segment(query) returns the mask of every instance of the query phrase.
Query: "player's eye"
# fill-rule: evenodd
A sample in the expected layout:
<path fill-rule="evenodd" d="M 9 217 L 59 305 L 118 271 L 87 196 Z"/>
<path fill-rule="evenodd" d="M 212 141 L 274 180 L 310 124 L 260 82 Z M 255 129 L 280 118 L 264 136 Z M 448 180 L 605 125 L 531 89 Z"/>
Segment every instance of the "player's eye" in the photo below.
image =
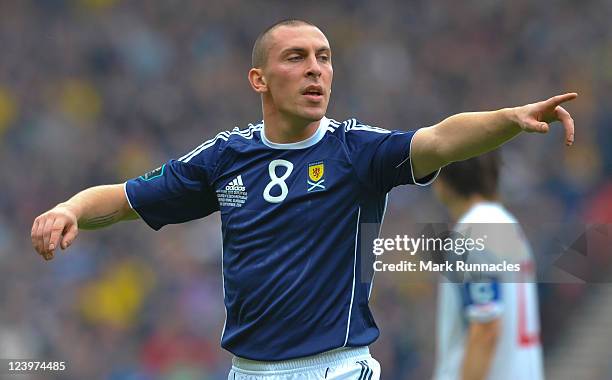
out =
<path fill-rule="evenodd" d="M 328 62 L 330 61 L 330 57 L 326 55 L 321 55 L 319 56 L 319 60 L 320 60 L 324 62 Z"/>
<path fill-rule="evenodd" d="M 293 55 L 288 57 L 288 60 L 294 62 L 300 61 L 302 58 L 301 56 L 297 55 Z"/>

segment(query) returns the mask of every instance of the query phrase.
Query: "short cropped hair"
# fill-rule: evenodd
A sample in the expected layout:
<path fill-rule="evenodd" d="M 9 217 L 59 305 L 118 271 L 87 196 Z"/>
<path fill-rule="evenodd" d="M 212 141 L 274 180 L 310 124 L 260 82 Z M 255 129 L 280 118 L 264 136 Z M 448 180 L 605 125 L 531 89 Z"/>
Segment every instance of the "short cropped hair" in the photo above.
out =
<path fill-rule="evenodd" d="M 266 64 L 268 55 L 268 38 L 270 33 L 277 28 L 281 26 L 297 26 L 304 25 L 317 26 L 307 21 L 299 19 L 285 19 L 275 23 L 263 31 L 257 38 L 254 44 L 252 52 L 252 67 L 257 68 L 261 68 Z"/>
<path fill-rule="evenodd" d="M 486 198 L 491 199 L 495 198 L 498 190 L 499 169 L 500 163 L 500 156 L 499 151 L 495 150 L 488 153 L 463 161 L 455 162 L 443 168 L 440 174 L 440 179 L 454 191 L 461 196 L 466 197 L 474 195 L 480 195 Z"/>

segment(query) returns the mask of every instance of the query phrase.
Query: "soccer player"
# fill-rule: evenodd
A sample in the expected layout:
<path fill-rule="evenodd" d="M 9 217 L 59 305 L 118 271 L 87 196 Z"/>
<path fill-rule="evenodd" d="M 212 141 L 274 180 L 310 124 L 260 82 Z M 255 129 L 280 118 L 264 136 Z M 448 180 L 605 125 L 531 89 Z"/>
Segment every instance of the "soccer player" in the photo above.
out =
<path fill-rule="evenodd" d="M 441 166 L 489 151 L 523 131 L 546 133 L 550 122 L 562 120 L 567 145 L 574 141 L 573 120 L 560 104 L 576 97 L 574 93 L 554 97 L 542 102 L 496 111 L 458 114 L 418 132 L 391 131 L 365 124 L 352 118 L 340 122 L 325 116 L 331 93 L 332 77 L 332 52 L 326 36 L 316 26 L 301 20 L 284 20 L 267 29 L 255 41 L 248 79 L 253 90 L 261 96 L 263 121 L 217 134 L 190 152 L 124 184 L 100 186 L 87 189 L 34 219 L 31 236 L 34 248 L 49 261 L 57 249 L 71 246 L 79 230 L 103 227 L 124 220 L 141 218 L 154 229 L 203 217 L 220 210 L 223 236 L 222 273 L 226 319 L 221 345 L 235 355 L 229 378 L 276 378 L 379 379 L 380 366 L 369 354 L 368 346 L 380 335 L 367 303 L 373 282 L 360 276 L 361 268 L 373 264 L 361 261 L 361 224 L 381 222 L 389 190 L 400 184 L 430 184 Z"/>
<path fill-rule="evenodd" d="M 476 272 L 480 277 L 461 281 L 458 270 L 448 274 L 450 282 L 440 282 L 437 318 L 437 361 L 434 380 L 513 380 L 517 379 L 543 380 L 542 353 L 539 336 L 539 321 L 537 289 L 534 273 L 535 268 L 530 247 L 517 220 L 499 202 L 497 191 L 499 168 L 497 150 L 469 160 L 453 163 L 445 167 L 434 187 L 436 195 L 448 209 L 456 224 L 455 231 L 466 237 L 477 238 L 487 237 L 482 252 L 467 253 L 466 264 L 499 264 L 503 262 L 519 265 L 520 271 Z"/>

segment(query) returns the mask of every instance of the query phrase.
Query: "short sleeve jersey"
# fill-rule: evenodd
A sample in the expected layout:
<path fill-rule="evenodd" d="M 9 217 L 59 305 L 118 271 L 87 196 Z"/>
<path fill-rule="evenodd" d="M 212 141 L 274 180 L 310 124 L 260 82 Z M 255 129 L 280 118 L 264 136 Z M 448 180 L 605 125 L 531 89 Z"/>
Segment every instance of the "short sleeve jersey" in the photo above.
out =
<path fill-rule="evenodd" d="M 368 345 L 378 337 L 379 331 L 367 305 L 373 276 L 361 276 L 364 266 L 372 267 L 373 255 L 361 255 L 361 225 L 381 223 L 386 206 L 387 193 L 396 185 L 416 183 L 411 167 L 410 148 L 415 131 L 392 131 L 362 124 L 355 119 L 340 122 L 323 117 L 314 135 L 299 143 L 277 144 L 266 139 L 263 123 L 220 133 L 181 158 L 169 161 L 159 168 L 126 183 L 126 194 L 133 209 L 153 228 L 203 217 L 217 211 L 221 213 L 223 242 L 222 261 L 224 300 L 227 315 L 221 345 L 237 356 L 254 360 L 275 361 L 307 356 L 337 348 Z M 433 181 L 437 172 L 419 181 L 424 185 Z"/>

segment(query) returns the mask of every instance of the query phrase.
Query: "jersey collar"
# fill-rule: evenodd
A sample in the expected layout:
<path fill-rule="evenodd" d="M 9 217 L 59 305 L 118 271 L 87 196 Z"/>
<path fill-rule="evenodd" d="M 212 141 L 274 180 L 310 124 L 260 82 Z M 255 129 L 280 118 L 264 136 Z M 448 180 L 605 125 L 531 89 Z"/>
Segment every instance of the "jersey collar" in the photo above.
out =
<path fill-rule="evenodd" d="M 461 216 L 457 222 L 459 224 L 470 223 L 472 216 L 482 210 L 501 209 L 503 210 L 503 208 L 499 202 L 491 201 L 482 201 L 475 204 L 466 212 Z M 492 220 L 491 223 L 495 223 Z"/>
<path fill-rule="evenodd" d="M 263 143 L 267 146 L 274 149 L 282 149 L 286 150 L 297 149 L 302 149 L 310 147 L 318 143 L 324 136 L 326 132 L 327 128 L 329 124 L 329 119 L 324 116 L 320 121 L 317 131 L 313 135 L 306 139 L 298 142 L 290 143 L 275 143 L 268 140 L 265 135 L 265 122 L 260 135 Z"/>

